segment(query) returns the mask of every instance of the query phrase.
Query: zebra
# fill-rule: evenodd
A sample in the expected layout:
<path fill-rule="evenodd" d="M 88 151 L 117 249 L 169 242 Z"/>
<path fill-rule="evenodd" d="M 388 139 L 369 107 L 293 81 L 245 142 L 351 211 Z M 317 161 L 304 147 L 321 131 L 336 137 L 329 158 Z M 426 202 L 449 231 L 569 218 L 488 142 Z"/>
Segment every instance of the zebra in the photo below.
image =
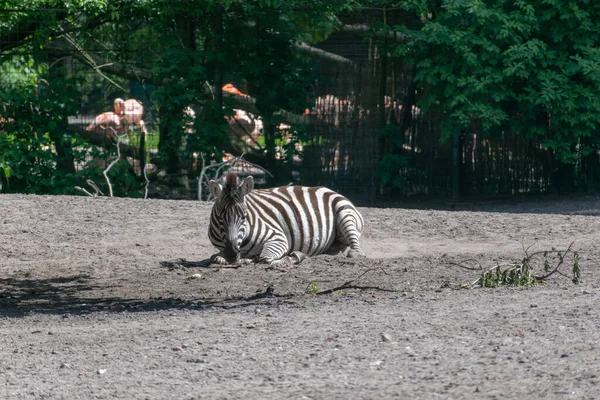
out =
<path fill-rule="evenodd" d="M 351 257 L 364 256 L 359 240 L 364 224 L 361 214 L 347 198 L 325 187 L 286 186 L 267 189 L 254 189 L 254 181 L 252 175 L 240 180 L 235 173 L 227 173 L 224 185 L 215 180 L 209 182 L 209 190 L 215 200 L 211 213 L 208 235 L 211 243 L 220 251 L 211 257 L 211 262 L 218 264 L 231 264 L 268 263 L 271 267 L 300 263 L 307 257 L 327 252 L 332 253 L 346 246 L 346 256 Z"/>

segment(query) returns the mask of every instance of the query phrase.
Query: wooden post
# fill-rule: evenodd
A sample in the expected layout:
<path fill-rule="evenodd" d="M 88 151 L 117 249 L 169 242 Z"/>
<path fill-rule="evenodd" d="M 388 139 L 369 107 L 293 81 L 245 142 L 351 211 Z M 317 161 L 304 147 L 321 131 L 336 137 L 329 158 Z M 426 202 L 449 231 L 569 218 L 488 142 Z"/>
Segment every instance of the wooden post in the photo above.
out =
<path fill-rule="evenodd" d="M 459 201 L 461 196 L 461 179 L 462 157 L 462 131 L 461 133 L 453 136 L 452 155 L 452 201 Z"/>

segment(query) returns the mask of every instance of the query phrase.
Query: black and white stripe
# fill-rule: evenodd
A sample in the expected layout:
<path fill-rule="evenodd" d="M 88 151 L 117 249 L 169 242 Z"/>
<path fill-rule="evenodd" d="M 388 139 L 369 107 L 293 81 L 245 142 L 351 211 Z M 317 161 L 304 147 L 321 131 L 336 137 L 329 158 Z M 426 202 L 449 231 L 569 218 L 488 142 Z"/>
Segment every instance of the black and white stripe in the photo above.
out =
<path fill-rule="evenodd" d="M 209 231 L 210 242 L 221 251 L 213 257 L 213 261 L 219 263 L 235 263 L 256 261 L 271 263 L 291 254 L 295 256 L 298 263 L 305 256 L 311 256 L 325 252 L 338 242 L 349 247 L 352 255 L 362 255 L 359 239 L 364 223 L 361 215 L 348 199 L 325 187 L 288 186 L 269 189 L 253 190 L 253 180 L 251 176 L 241 181 L 233 174 L 228 174 L 224 186 L 214 180 L 210 182 L 209 187 L 216 200 L 212 210 Z"/>

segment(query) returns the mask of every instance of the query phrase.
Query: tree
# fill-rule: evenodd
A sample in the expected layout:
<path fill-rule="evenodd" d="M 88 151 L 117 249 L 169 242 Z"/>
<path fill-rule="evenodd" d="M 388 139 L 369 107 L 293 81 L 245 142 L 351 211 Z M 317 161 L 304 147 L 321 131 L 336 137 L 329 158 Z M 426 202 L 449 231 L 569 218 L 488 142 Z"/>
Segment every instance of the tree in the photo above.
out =
<path fill-rule="evenodd" d="M 58 173 L 73 175 L 76 158 L 72 141 L 81 138 L 99 146 L 107 146 L 106 140 L 77 127 L 65 125 L 67 116 L 77 113 L 70 102 L 81 99 L 86 103 L 93 94 L 91 87 L 101 81 L 105 82 L 105 89 L 113 97 L 127 96 L 128 82 L 137 82 L 153 93 L 148 97 L 159 117 L 160 153 L 155 162 L 169 174 L 181 174 L 189 170 L 190 154 L 201 152 L 218 158 L 230 140 L 225 133 L 227 128 L 224 116 L 231 113 L 231 102 L 224 101 L 221 87 L 226 77 L 245 87 L 256 99 L 255 110 L 265 118 L 266 154 L 256 154 L 269 169 L 276 171 L 275 144 L 281 108 L 303 110 L 309 74 L 300 56 L 293 50 L 299 41 L 313 40 L 328 34 L 334 26 L 336 11 L 345 7 L 346 1 L 323 4 L 307 0 L 285 1 L 268 0 L 192 1 L 139 0 L 134 2 L 121 0 L 105 1 L 62 0 L 28 1 L 5 1 L 9 11 L 0 15 L 0 40 L 3 59 L 0 68 L 9 68 L 19 54 L 27 54 L 26 62 L 33 62 L 36 72 L 32 74 L 27 98 L 20 89 L 3 81 L 1 104 L 20 104 L 22 100 L 38 110 L 43 97 L 39 91 L 44 72 L 52 76 L 46 92 L 51 98 L 51 109 L 44 110 L 46 116 L 62 116 L 54 123 L 49 118 L 37 120 L 32 132 L 23 133 L 22 137 L 48 138 L 53 142 L 44 155 L 55 168 L 45 172 L 53 177 Z M 196 108 L 195 132 L 190 135 L 185 131 L 183 109 L 189 106 Z M 63 73 L 63 61 L 71 61 L 71 72 L 85 67 L 94 78 L 73 79 L 81 74 Z M 127 148 L 125 152 L 145 161 L 143 141 L 138 150 Z M 29 117 L 5 108 L 3 116 L 23 120 Z M 15 143 L 11 139 L 3 142 L 7 149 Z"/>
<path fill-rule="evenodd" d="M 437 109 L 444 113 L 443 138 L 459 137 L 475 120 L 481 127 L 483 135 L 515 134 L 538 140 L 553 152 L 558 172 L 562 164 L 572 164 L 584 157 L 596 160 L 600 137 L 597 133 L 600 125 L 600 55 L 597 47 L 600 37 L 600 5 L 591 1 L 540 0 L 536 1 L 508 0 L 483 1 L 471 0 L 413 1 L 403 4 L 422 20 L 421 27 L 397 26 L 410 40 L 396 48 L 395 55 L 412 59 L 416 66 L 416 80 L 420 86 L 421 106 L 425 109 Z"/>

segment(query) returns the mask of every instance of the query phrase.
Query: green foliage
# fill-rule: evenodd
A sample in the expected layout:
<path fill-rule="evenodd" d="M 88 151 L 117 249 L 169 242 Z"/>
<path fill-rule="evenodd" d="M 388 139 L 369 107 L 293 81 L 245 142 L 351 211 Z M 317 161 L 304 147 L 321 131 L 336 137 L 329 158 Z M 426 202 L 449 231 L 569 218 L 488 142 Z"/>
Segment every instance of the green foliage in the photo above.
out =
<path fill-rule="evenodd" d="M 103 179 L 99 166 L 87 161 L 87 156 L 91 154 L 101 161 L 102 153 L 78 136 L 68 130 L 68 116 L 78 114 L 80 93 L 78 89 L 81 85 L 80 76 L 67 74 L 58 63 L 48 69 L 49 64 L 37 62 L 33 64 L 31 59 L 18 56 L 0 63 L 0 69 L 9 70 L 15 65 L 27 65 L 29 69 L 17 79 L 9 77 L 0 78 L 0 85 L 8 90 L 0 92 L 1 115 L 4 121 L 1 125 L 0 142 L 0 183 L 3 183 L 3 191 L 42 194 L 75 194 L 74 186 L 80 185 L 88 178 L 101 183 Z M 132 195 L 139 186 L 130 172 L 123 167 L 119 177 L 113 179 L 117 194 Z M 76 172 L 75 165 L 81 166 Z M 114 171 L 120 171 L 116 166 Z"/>
<path fill-rule="evenodd" d="M 379 178 L 382 185 L 386 186 L 390 186 L 394 188 L 402 188 L 405 183 L 400 170 L 408 165 L 408 156 L 402 152 L 405 141 L 404 134 L 397 125 L 389 124 L 384 127 L 379 133 L 380 138 L 384 139 L 388 143 L 390 143 L 390 150 L 384 154 L 379 164 L 379 167 L 376 173 Z"/>
<path fill-rule="evenodd" d="M 600 149 L 600 50 L 600 4 L 589 1 L 523 0 L 411 0 L 400 2 L 381 0 L 315 2 L 311 0 L 229 0 L 225 1 L 103 0 L 4 0 L 0 4 L 11 11 L 0 13 L 0 114 L 16 120 L 0 143 L 0 179 L 9 190 L 54 193 L 68 192 L 78 175 L 64 169 L 65 161 L 85 166 L 81 176 L 91 176 L 95 169 L 82 161 L 91 147 L 66 128 L 66 118 L 84 110 L 91 112 L 90 102 L 102 97 L 109 108 L 108 99 L 127 96 L 131 79 L 153 88 L 146 109 L 158 114 L 160 139 L 154 142 L 159 148 L 159 168 L 171 171 L 189 166 L 193 153 L 203 153 L 218 159 L 229 141 L 225 119 L 234 105 L 213 92 L 216 85 L 231 82 L 256 99 L 255 105 L 265 124 L 261 145 L 266 149 L 268 169 L 278 171 L 284 163 L 291 164 L 296 144 L 306 141 L 302 127 L 292 127 L 293 140 L 286 144 L 277 128 L 282 121 L 279 109 L 300 113 L 305 109 L 315 77 L 305 56 L 300 56 L 294 45 L 300 41 L 315 43 L 326 38 L 340 26 L 338 15 L 366 8 L 404 10 L 402 26 L 392 26 L 385 21 L 372 23 L 367 33 L 379 47 L 379 54 L 388 54 L 414 66 L 421 108 L 436 110 L 443 116 L 443 140 L 467 131 L 475 121 L 482 135 L 517 134 L 536 139 L 554 151 L 558 162 L 574 163 Z M 403 135 L 399 128 L 389 124 L 380 133 L 383 151 L 377 174 L 383 186 L 403 187 L 400 171 L 410 160 L 403 150 Z M 75 57 L 74 65 L 90 72 L 71 80 L 72 70 L 54 77 L 57 61 L 65 56 Z M 197 111 L 193 132 L 189 135 L 183 109 L 192 105 Z M 115 66 L 114 71 L 100 74 L 88 57 L 101 53 L 105 58 L 95 63 Z M 134 173 L 123 171 L 123 193 L 135 190 Z M 407 36 L 403 43 L 378 39 L 395 30 Z M 286 158 L 274 160 L 277 147 L 284 147 Z"/>
<path fill-rule="evenodd" d="M 38 64 L 35 63 L 33 57 L 26 55 L 19 55 L 3 60 L 0 64 L 0 87 L 4 88 L 4 90 L 30 90 L 39 84 L 39 77 L 44 68 Z"/>
<path fill-rule="evenodd" d="M 1 192 L 4 186 L 4 181 L 6 185 L 9 185 L 10 181 L 10 177 L 12 173 L 12 169 L 11 168 L 5 161 L 1 160 L 0 161 L 0 192 Z"/>
<path fill-rule="evenodd" d="M 190 163 L 193 153 L 203 153 L 218 159 L 229 139 L 224 115 L 231 114 L 231 104 L 221 102 L 212 89 L 215 85 L 232 82 L 256 98 L 256 106 L 266 125 L 265 144 L 269 156 L 274 159 L 276 146 L 285 147 L 286 162 L 291 162 L 297 142 L 302 140 L 301 127 L 293 127 L 293 142 L 284 144 L 277 128 L 282 118 L 274 113 L 282 108 L 295 112 L 303 112 L 312 74 L 304 58 L 298 56 L 293 45 L 298 41 L 316 42 L 325 38 L 340 24 L 335 14 L 356 3 L 349 0 L 338 0 L 331 2 L 264 0 L 191 1 L 137 0 L 5 0 L 0 4 L 11 11 L 0 13 L 0 49 L 3 57 L 0 65 L 0 114 L 15 119 L 17 125 L 9 126 L 0 144 L 4 184 L 11 175 L 10 190 L 37 193 L 56 193 L 71 192 L 74 181 L 88 178 L 98 182 L 99 165 L 85 161 L 85 155 L 99 156 L 106 154 L 83 142 L 67 126 L 66 118 L 81 112 L 86 114 L 98 111 L 98 98 L 103 99 L 106 109 L 112 109 L 110 102 L 116 97 L 128 97 L 127 88 L 130 79 L 144 81 L 144 88 L 153 87 L 145 108 L 158 114 L 160 139 L 153 144 L 159 148 L 158 167 L 174 173 Z M 115 194 L 121 187 L 125 193 L 135 187 L 133 173 L 114 167 Z M 65 56 L 74 56 L 74 71 L 56 74 L 56 63 Z M 197 111 L 192 134 L 182 111 L 190 105 Z M 126 66 L 119 73 L 100 73 L 93 65 Z M 93 73 L 80 74 L 77 80 L 66 80 L 80 67 Z M 133 67 L 145 73 L 143 77 L 131 77 Z M 76 173 L 67 171 L 75 163 L 82 169 Z M 24 109 L 39 110 L 38 116 Z M 129 144 L 139 144 L 134 138 Z"/>
<path fill-rule="evenodd" d="M 523 261 L 523 263 L 505 268 L 497 266 L 483 273 L 477 282 L 480 287 L 493 288 L 506 285 L 510 286 L 529 287 L 544 284 L 537 280 L 528 263 Z"/>
<path fill-rule="evenodd" d="M 308 292 L 313 295 L 317 295 L 319 292 L 318 283 L 318 279 L 314 278 L 316 279 L 312 279 L 308 287 Z"/>
<path fill-rule="evenodd" d="M 531 246 L 524 250 L 526 255 L 519 263 L 504 265 L 498 265 L 485 271 L 481 275 L 473 284 L 476 284 L 480 287 L 493 288 L 501 286 L 509 286 L 528 287 L 546 284 L 547 279 L 556 273 L 566 277 L 567 275 L 560 271 L 569 254 L 572 254 L 572 282 L 577 285 L 580 281 L 580 276 L 581 272 L 579 262 L 579 253 L 571 250 L 574 243 L 570 243 L 572 244 L 565 250 L 540 251 L 529 254 L 528 251 Z M 534 260 L 536 256 L 543 256 L 543 274 L 536 275 L 534 269 Z"/>
<path fill-rule="evenodd" d="M 572 280 L 573 283 L 576 284 L 580 283 L 581 276 L 580 278 L 581 272 L 579 262 L 579 257 L 578 253 L 574 253 L 574 258 L 572 272 L 573 277 Z"/>
<path fill-rule="evenodd" d="M 600 3 L 555 0 L 517 1 L 498 0 L 485 2 L 473 0 L 443 0 L 439 8 L 434 5 L 438 2 L 414 1 L 403 5 L 413 11 L 422 23 L 395 27 L 411 38 L 393 51 L 395 55 L 413 61 L 417 67 L 416 80 L 425 90 L 421 106 L 426 109 L 437 108 L 446 116 L 443 129 L 445 137 L 461 133 L 475 120 L 479 122 L 485 134 L 508 132 L 539 138 L 545 146 L 554 150 L 559 160 L 573 163 L 578 142 L 580 151 L 585 153 L 600 146 L 600 137 L 597 133 L 600 126 L 600 53 L 597 47 L 600 37 Z"/>

